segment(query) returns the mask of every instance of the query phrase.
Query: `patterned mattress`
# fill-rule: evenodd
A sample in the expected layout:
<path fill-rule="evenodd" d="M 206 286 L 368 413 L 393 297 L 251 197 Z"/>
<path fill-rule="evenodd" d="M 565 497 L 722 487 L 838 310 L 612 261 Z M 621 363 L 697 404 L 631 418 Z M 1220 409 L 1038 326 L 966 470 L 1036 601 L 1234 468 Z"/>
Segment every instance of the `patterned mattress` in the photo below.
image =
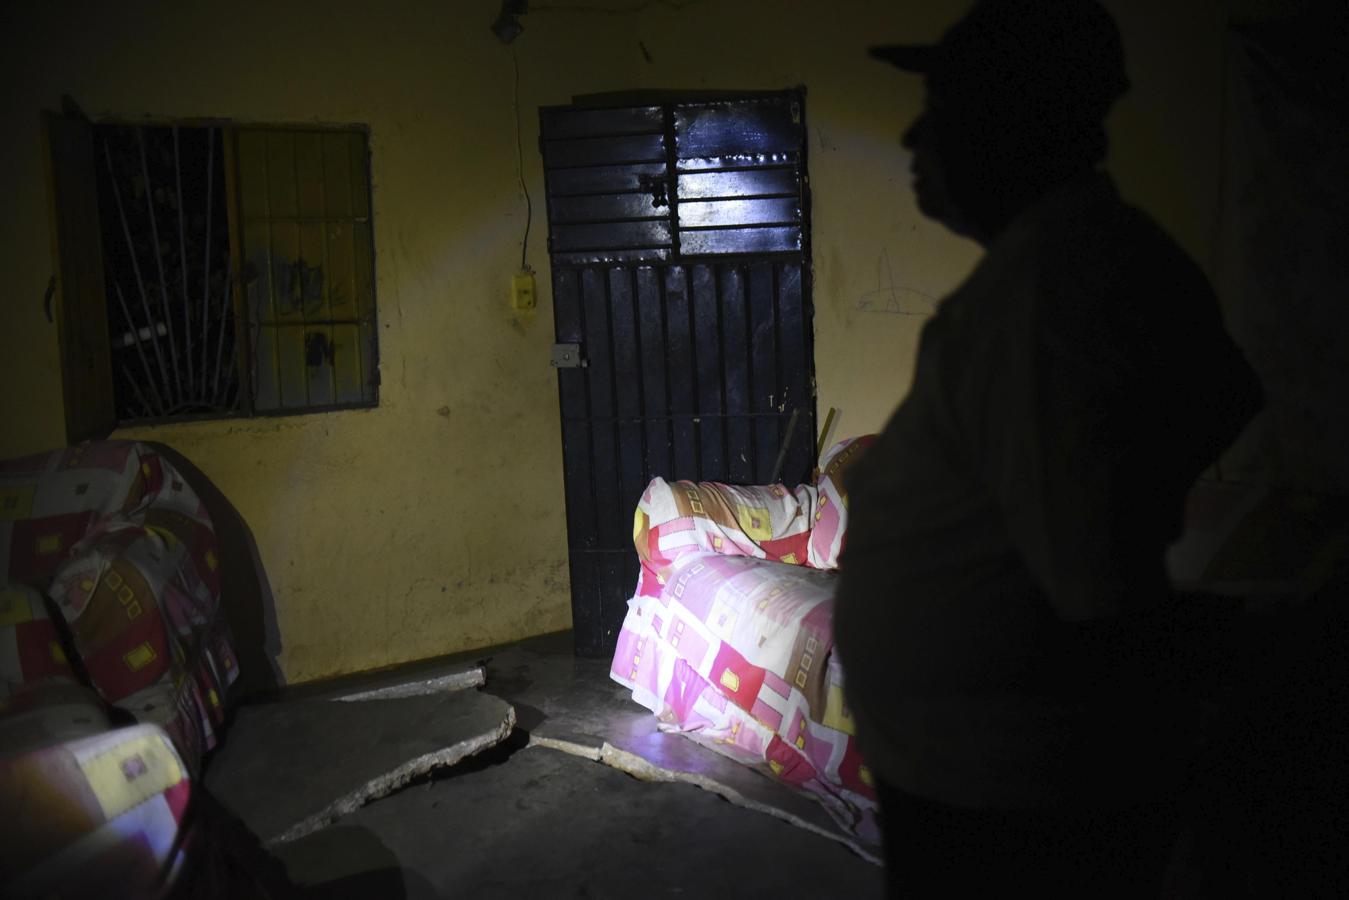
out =
<path fill-rule="evenodd" d="M 239 674 L 220 609 L 219 563 L 211 520 L 197 495 L 170 464 L 147 444 L 106 440 L 0 463 L 0 716 L 36 683 L 76 679 L 59 627 L 48 614 L 59 613 L 87 679 L 104 701 L 131 714 L 140 722 L 158 725 L 168 733 L 192 772 L 217 741 L 216 730 L 224 719 L 223 693 Z"/>
<path fill-rule="evenodd" d="M 878 841 L 875 791 L 856 744 L 852 721 L 844 701 L 842 669 L 833 650 L 832 603 L 836 565 L 846 525 L 846 498 L 839 487 L 841 472 L 869 441 L 863 439 L 839 444 L 825 457 L 817 483 L 789 489 L 782 485 L 747 487 L 654 479 L 644 493 L 635 516 L 634 539 L 642 565 L 638 586 L 618 639 L 610 676 L 633 691 L 633 699 L 656 714 L 666 727 L 813 795 L 846 831 L 869 843 Z"/>

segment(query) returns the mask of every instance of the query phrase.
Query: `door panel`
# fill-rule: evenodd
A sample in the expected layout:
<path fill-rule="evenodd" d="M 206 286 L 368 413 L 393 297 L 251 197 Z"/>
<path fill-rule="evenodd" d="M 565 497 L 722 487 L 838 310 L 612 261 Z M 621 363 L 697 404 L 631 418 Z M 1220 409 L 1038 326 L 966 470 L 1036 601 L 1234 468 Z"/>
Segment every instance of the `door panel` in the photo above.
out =
<path fill-rule="evenodd" d="M 615 194 L 625 192 L 642 192 L 649 197 L 645 187 L 650 179 L 663 177 L 666 170 L 665 161 L 653 163 L 619 166 L 596 166 L 581 168 L 555 169 L 546 171 L 546 183 L 550 202 L 557 198 L 577 196 Z"/>
<path fill-rule="evenodd" d="M 631 517 L 651 477 L 769 484 L 794 411 L 799 420 L 779 477 L 792 485 L 808 477 L 814 462 L 815 417 L 808 267 L 808 202 L 800 95 L 786 92 L 757 99 L 603 109 L 557 108 L 541 110 L 541 147 L 545 161 L 556 340 L 580 346 L 583 366 L 558 369 L 576 652 L 603 657 L 611 650 L 639 572 L 631 535 Z"/>
<path fill-rule="evenodd" d="M 638 136 L 623 135 L 592 138 L 545 139 L 544 150 L 545 164 L 551 167 L 584 166 L 599 164 L 628 164 L 663 161 L 665 155 L 663 134 L 638 135 Z"/>
<path fill-rule="evenodd" d="M 774 196 L 796 199 L 800 196 L 799 180 L 795 169 L 746 169 L 718 172 L 680 173 L 677 177 L 677 193 L 681 202 L 705 199 L 759 197 L 770 197 Z"/>

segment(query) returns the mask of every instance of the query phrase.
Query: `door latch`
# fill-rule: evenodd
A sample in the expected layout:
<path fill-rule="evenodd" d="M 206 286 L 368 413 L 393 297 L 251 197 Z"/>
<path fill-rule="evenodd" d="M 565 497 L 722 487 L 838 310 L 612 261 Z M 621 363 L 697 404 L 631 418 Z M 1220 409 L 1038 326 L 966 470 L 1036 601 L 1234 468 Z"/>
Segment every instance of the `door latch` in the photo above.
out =
<path fill-rule="evenodd" d="M 552 345 L 550 364 L 556 368 L 570 368 L 585 367 L 589 364 L 582 356 L 580 344 L 572 343 L 559 343 Z"/>
<path fill-rule="evenodd" d="M 651 205 L 654 210 L 669 206 L 666 175 L 660 175 L 638 175 L 638 181 L 640 187 L 651 195 Z"/>

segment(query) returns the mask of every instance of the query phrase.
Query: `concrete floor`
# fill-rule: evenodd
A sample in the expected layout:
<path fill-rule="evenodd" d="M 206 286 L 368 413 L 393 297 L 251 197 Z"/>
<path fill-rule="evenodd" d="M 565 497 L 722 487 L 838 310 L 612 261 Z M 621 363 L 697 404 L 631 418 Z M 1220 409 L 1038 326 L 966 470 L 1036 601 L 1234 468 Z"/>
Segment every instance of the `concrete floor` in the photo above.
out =
<path fill-rule="evenodd" d="M 285 830 L 285 818 L 305 815 L 314 783 L 339 784 L 330 767 L 368 776 L 372 753 L 392 754 L 390 766 L 402 758 L 426 759 L 424 728 L 406 726 L 411 710 L 449 734 L 450 708 L 381 700 L 335 704 L 334 730 L 350 731 L 353 715 L 367 716 L 378 738 L 354 743 L 339 733 L 307 741 L 314 751 L 301 753 L 281 722 L 302 720 L 314 729 L 314 701 L 451 676 L 480 665 L 486 683 L 475 691 L 502 699 L 513 709 L 515 728 L 506 739 L 465 758 L 423 767 L 404 785 L 339 815 L 331 824 L 269 844 L 293 881 L 324 897 L 531 897 L 738 896 L 881 897 L 884 876 L 812 800 L 680 737 L 657 732 L 654 718 L 608 678 L 606 661 L 573 658 L 569 633 L 487 651 L 294 690 L 253 716 L 267 727 L 245 730 L 211 762 L 206 784 L 264 839 Z M 282 772 L 259 791 L 255 773 L 270 766 Z M 643 779 L 617 769 L 629 759 Z M 480 715 L 486 698 L 469 698 Z"/>

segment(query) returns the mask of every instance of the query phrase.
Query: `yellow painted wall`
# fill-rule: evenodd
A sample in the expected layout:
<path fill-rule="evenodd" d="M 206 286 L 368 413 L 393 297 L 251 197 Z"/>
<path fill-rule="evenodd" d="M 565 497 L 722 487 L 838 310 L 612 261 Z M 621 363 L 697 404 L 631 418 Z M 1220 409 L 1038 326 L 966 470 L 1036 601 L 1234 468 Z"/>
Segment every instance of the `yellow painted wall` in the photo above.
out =
<path fill-rule="evenodd" d="M 500 4 L 444 0 L 122 3 L 5 4 L 0 156 L 0 266 L 6 274 L 0 349 L 0 458 L 64 442 L 55 328 L 42 317 L 41 298 L 51 267 L 37 115 L 69 93 L 92 116 L 221 117 L 260 122 L 359 122 L 371 126 L 382 387 L 378 410 L 172 426 L 119 432 L 169 443 L 194 460 L 230 497 L 252 527 L 275 595 L 287 678 L 300 681 L 505 641 L 570 625 L 556 384 L 547 362 L 552 326 L 535 109 L 583 94 L 636 89 L 774 89 L 805 84 L 814 206 L 816 345 L 820 409 L 840 407 L 839 434 L 877 430 L 907 387 L 918 330 L 933 301 L 955 286 L 977 257 L 976 249 L 919 218 L 897 140 L 920 100 L 919 84 L 865 58 L 863 47 L 879 41 L 935 38 L 967 2 L 711 0 L 685 5 L 602 0 L 580 5 L 641 8 L 616 15 L 535 8 L 515 45 L 526 180 L 536 202 L 529 261 L 540 273 L 540 310 L 532 319 L 512 315 L 506 293 L 525 219 L 516 173 L 511 54 L 487 29 Z M 1218 1 L 1115 0 L 1137 86 L 1110 123 L 1117 148 L 1110 165 L 1127 193 L 1153 212 L 1207 265 L 1215 203 L 1222 4 Z"/>

